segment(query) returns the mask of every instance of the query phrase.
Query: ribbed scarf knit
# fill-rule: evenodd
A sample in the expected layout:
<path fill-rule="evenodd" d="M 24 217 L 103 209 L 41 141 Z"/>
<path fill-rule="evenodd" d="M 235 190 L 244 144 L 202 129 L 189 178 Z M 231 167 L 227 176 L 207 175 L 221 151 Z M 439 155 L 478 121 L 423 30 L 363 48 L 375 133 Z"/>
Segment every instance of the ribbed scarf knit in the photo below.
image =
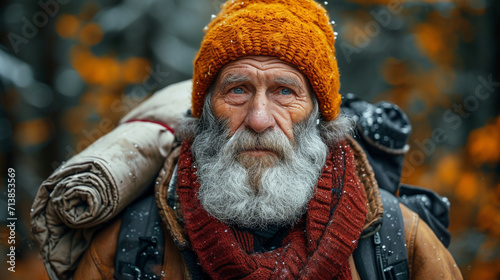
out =
<path fill-rule="evenodd" d="M 196 169 L 193 165 L 193 156 L 190 149 L 190 142 L 184 141 L 178 163 L 177 191 L 179 196 L 187 234 L 193 251 L 197 254 L 202 269 L 213 279 L 352 279 L 348 259 L 356 248 L 366 217 L 366 198 L 365 193 L 356 175 L 353 154 L 349 146 L 344 141 L 331 149 L 317 184 L 316 193 L 308 204 L 308 211 L 297 224 L 291 229 L 279 248 L 265 253 L 247 253 L 239 242 L 234 233 L 234 229 L 210 215 L 203 208 L 197 196 L 200 185 L 197 180 Z"/>

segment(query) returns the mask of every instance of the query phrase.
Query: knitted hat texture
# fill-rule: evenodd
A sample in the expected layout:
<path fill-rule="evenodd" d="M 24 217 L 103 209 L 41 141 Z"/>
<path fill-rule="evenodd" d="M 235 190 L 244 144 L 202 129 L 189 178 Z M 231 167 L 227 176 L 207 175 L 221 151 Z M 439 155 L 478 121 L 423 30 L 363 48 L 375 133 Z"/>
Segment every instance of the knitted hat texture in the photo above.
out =
<path fill-rule="evenodd" d="M 322 118 L 327 121 L 336 118 L 340 110 L 341 98 L 339 92 L 339 75 L 334 47 L 335 37 L 326 10 L 317 2 L 310 0 L 229 0 L 223 5 L 219 14 L 209 25 L 194 62 L 192 105 L 193 117 L 200 117 L 203 106 L 204 100 L 210 86 L 223 66 L 232 61 L 245 56 L 273 56 L 293 65 L 307 77 L 317 97 Z"/>

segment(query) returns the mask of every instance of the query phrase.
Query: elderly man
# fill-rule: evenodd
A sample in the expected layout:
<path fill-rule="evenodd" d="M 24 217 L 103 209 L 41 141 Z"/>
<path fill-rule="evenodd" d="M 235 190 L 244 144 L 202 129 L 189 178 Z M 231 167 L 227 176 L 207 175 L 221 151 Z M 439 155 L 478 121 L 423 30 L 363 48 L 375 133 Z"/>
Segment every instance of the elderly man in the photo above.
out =
<path fill-rule="evenodd" d="M 339 77 L 334 47 L 335 37 L 325 10 L 318 3 L 309 0 L 253 1 L 227 1 L 218 17 L 209 25 L 194 64 L 192 100 L 192 116 L 188 116 L 175 134 L 183 143 L 169 154 L 157 180 L 156 200 L 164 234 L 157 263 L 147 272 L 137 272 L 142 275 L 167 279 L 272 279 L 280 277 L 290 279 L 359 279 L 365 264 L 354 261 L 353 254 L 362 236 L 372 236 L 379 228 L 372 225 L 382 217 L 380 195 L 372 172 L 360 147 L 349 136 L 352 122 L 340 113 Z M 409 271 L 406 275 L 413 279 L 460 279 L 461 275 L 450 254 L 424 222 L 420 222 L 416 214 L 401 205 Z M 74 275 L 74 279 L 120 278 L 116 261 L 121 223 L 119 219 L 98 234 L 82 258 Z"/>

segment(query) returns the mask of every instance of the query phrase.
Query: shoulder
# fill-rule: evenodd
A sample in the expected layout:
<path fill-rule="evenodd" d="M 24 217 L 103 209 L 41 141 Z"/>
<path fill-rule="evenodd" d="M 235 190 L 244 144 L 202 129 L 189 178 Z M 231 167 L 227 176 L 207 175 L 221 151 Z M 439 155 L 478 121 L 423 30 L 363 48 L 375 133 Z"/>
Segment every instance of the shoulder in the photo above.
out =
<path fill-rule="evenodd" d="M 434 279 L 438 273 L 442 279 L 463 279 L 459 269 L 451 255 L 434 233 L 424 221 L 420 219 L 418 215 L 402 204 L 400 204 L 404 222 L 404 228 L 407 247 L 408 262 L 411 274 L 410 279 Z"/>

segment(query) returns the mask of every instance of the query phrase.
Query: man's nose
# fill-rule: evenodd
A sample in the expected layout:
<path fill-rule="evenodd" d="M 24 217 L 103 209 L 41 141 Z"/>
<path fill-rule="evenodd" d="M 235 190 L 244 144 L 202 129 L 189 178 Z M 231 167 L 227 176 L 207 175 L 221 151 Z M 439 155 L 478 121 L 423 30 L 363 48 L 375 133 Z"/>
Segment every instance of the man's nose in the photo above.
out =
<path fill-rule="evenodd" d="M 246 122 L 246 126 L 258 133 L 262 132 L 269 128 L 275 128 L 276 122 L 271 111 L 272 104 L 265 92 L 257 92 L 250 101 L 250 102 L 247 114 L 245 121 Z"/>

